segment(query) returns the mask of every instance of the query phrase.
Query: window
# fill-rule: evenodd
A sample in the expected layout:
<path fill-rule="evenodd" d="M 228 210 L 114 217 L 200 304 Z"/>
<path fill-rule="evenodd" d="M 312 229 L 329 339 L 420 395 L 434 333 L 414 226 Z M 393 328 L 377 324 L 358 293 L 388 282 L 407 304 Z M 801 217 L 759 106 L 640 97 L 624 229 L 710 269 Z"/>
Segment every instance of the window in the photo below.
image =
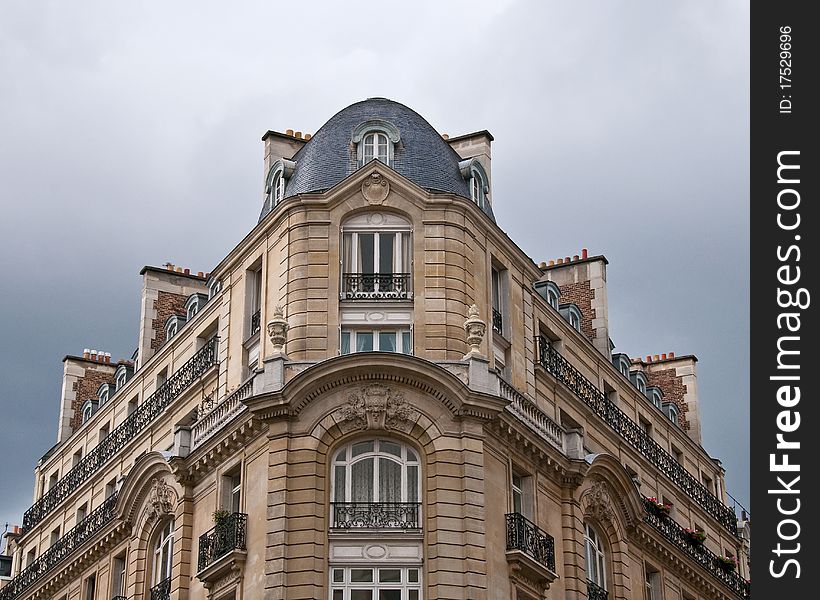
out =
<path fill-rule="evenodd" d="M 684 459 L 682 451 L 675 446 L 673 445 L 672 444 L 671 449 L 672 454 L 677 462 L 682 465 L 684 464 Z"/>
<path fill-rule="evenodd" d="M 477 160 L 472 160 L 468 182 L 470 190 L 470 199 L 483 210 L 486 206 L 487 202 L 488 185 L 486 175 Z"/>
<path fill-rule="evenodd" d="M 223 492 L 222 503 L 223 509 L 231 513 L 241 512 L 241 471 L 239 466 L 223 476 Z"/>
<path fill-rule="evenodd" d="M 82 406 L 82 423 L 87 422 L 93 415 L 97 408 L 98 404 L 98 400 L 86 400 Z"/>
<path fill-rule="evenodd" d="M 79 449 L 73 454 L 72 459 L 72 469 L 78 465 L 82 459 L 83 455 L 83 453 L 82 449 Z"/>
<path fill-rule="evenodd" d="M 48 490 L 49 490 L 53 489 L 56 484 L 58 483 L 59 477 L 59 472 L 55 472 L 50 475 L 48 485 Z"/>
<path fill-rule="evenodd" d="M 295 162 L 285 159 L 280 159 L 275 161 L 268 172 L 265 185 L 265 212 L 269 212 L 284 199 L 287 181 L 292 175 L 295 168 Z"/>
<path fill-rule="evenodd" d="M 85 586 L 85 594 L 84 596 L 85 600 L 95 600 L 96 596 L 96 575 L 90 575 L 85 581 L 84 588 Z"/>
<path fill-rule="evenodd" d="M 563 304 L 559 305 L 559 311 L 572 328 L 580 332 L 581 330 L 581 321 L 582 317 L 580 309 L 573 303 L 568 304 Z"/>
<path fill-rule="evenodd" d="M 173 520 L 169 520 L 161 529 L 153 547 L 153 558 L 152 585 L 155 586 L 164 582 L 170 579 L 172 571 L 174 532 L 174 524 Z"/>
<path fill-rule="evenodd" d="M 606 589 L 606 582 L 605 553 L 602 541 L 595 529 L 589 523 L 585 523 L 585 546 L 586 556 L 587 578 L 589 582 L 603 589 Z"/>
<path fill-rule="evenodd" d="M 125 596 L 126 588 L 126 554 L 124 551 L 113 559 L 111 579 L 111 594 L 113 598 Z"/>
<path fill-rule="evenodd" d="M 166 337 L 166 341 L 172 339 L 178 332 L 186 322 L 186 317 L 182 315 L 171 315 L 167 320 L 165 326 Z"/>
<path fill-rule="evenodd" d="M 645 563 L 645 596 L 646 600 L 661 600 L 661 575 L 657 568 Z"/>
<path fill-rule="evenodd" d="M 50 536 L 50 546 L 52 546 L 59 541 L 60 537 L 60 527 L 58 527 L 51 531 Z"/>
<path fill-rule="evenodd" d="M 702 472 L 702 482 L 704 486 L 709 492 L 714 494 L 715 492 L 713 481 L 709 476 Z"/>
<path fill-rule="evenodd" d="M 135 397 L 128 402 L 127 409 L 127 415 L 130 415 L 137 409 L 138 405 L 138 399 L 139 398 Z"/>
<path fill-rule="evenodd" d="M 531 483 L 531 477 L 519 473 L 513 472 L 511 481 L 512 495 L 512 506 L 513 512 L 518 513 L 530 519 L 534 512 L 532 504 Z"/>
<path fill-rule="evenodd" d="M 99 429 L 98 438 L 98 442 L 101 442 L 110 435 L 110 424 L 107 423 Z"/>
<path fill-rule="evenodd" d="M 376 351 L 387 352 L 396 352 L 406 354 L 412 354 L 412 346 L 411 331 L 407 329 L 342 329 L 341 334 L 341 346 L 340 351 L 343 355 L 351 353 Z"/>
<path fill-rule="evenodd" d="M 115 477 L 108 482 L 105 487 L 105 497 L 108 498 L 114 494 L 117 490 L 117 478 Z"/>
<path fill-rule="evenodd" d="M 631 362 L 629 358 L 626 354 L 622 353 L 617 353 L 612 355 L 612 363 L 618 370 L 622 375 L 628 379 L 630 378 L 630 370 Z"/>
<path fill-rule="evenodd" d="M 204 294 L 196 293 L 193 294 L 187 299 L 185 307 L 186 315 L 186 320 L 190 321 L 208 301 L 208 296 Z"/>
<path fill-rule="evenodd" d="M 345 226 L 342 238 L 342 299 L 411 299 L 411 234 L 408 222 L 392 216 L 391 228 L 383 230 L 373 230 L 373 222 L 382 223 L 382 215 L 371 215 L 370 231 L 349 231 L 359 223 L 364 230 L 365 225 L 360 218 L 354 219 L 354 224 Z"/>
<path fill-rule="evenodd" d="M 103 383 L 98 389 L 97 395 L 98 397 L 98 405 L 100 406 L 109 400 L 111 393 L 111 386 L 107 383 Z"/>
<path fill-rule="evenodd" d="M 333 501 L 339 503 L 395 503 L 400 502 L 419 503 L 420 476 L 419 461 L 416 452 L 403 443 L 387 440 L 376 439 L 352 443 L 337 452 L 333 464 Z"/>
<path fill-rule="evenodd" d="M 500 335 L 504 335 L 504 327 L 503 318 L 505 305 L 506 285 L 506 270 L 493 266 L 491 269 L 492 330 Z"/>
<path fill-rule="evenodd" d="M 555 310 L 559 310 L 560 288 L 553 281 L 539 281 L 534 284 L 536 292 L 552 306 Z"/>
<path fill-rule="evenodd" d="M 661 389 L 655 386 L 651 386 L 646 388 L 646 396 L 657 408 L 661 409 L 663 402 L 663 393 Z"/>
<path fill-rule="evenodd" d="M 639 425 L 641 429 L 647 436 L 651 436 L 652 432 L 652 426 L 650 422 L 642 417 L 639 417 Z"/>
<path fill-rule="evenodd" d="M 421 569 L 414 567 L 401 567 L 391 566 L 386 568 L 363 568 L 359 567 L 331 568 L 331 600 L 421 600 Z"/>
<path fill-rule="evenodd" d="M 378 160 L 384 164 L 392 166 L 394 158 L 395 149 L 400 140 L 400 132 L 391 122 L 375 119 L 360 123 L 353 131 L 352 142 L 357 148 L 358 167 L 362 167 L 374 160 Z"/>
<path fill-rule="evenodd" d="M 209 299 L 212 298 L 220 293 L 222 289 L 222 284 L 221 280 L 215 279 L 208 282 Z"/>
<path fill-rule="evenodd" d="M 247 332 L 246 339 L 256 335 L 261 329 L 262 278 L 261 262 L 254 269 L 249 269 L 246 273 L 246 285 L 245 289 L 246 299 L 246 309 L 249 316 L 247 322 Z"/>
<path fill-rule="evenodd" d="M 87 503 L 83 503 L 76 511 L 75 520 L 76 525 L 86 518 L 87 514 Z"/>
<path fill-rule="evenodd" d="M 121 389 L 126 383 L 128 379 L 129 375 L 129 370 L 127 366 L 123 364 L 118 366 L 115 376 L 115 390 Z"/>
<path fill-rule="evenodd" d="M 641 371 L 632 371 L 630 374 L 630 379 L 635 387 L 643 394 L 646 395 L 647 386 L 647 382 L 646 375 Z"/>
<path fill-rule="evenodd" d="M 26 563 L 25 561 L 26 566 L 28 566 L 32 564 L 36 559 L 36 548 L 33 548 L 27 552 L 26 557 Z"/>
<path fill-rule="evenodd" d="M 362 164 L 364 165 L 375 159 L 385 164 L 390 164 L 390 143 L 387 136 L 382 133 L 369 133 L 363 138 Z"/>
<path fill-rule="evenodd" d="M 678 408 L 673 402 L 668 402 L 663 404 L 662 410 L 666 414 L 667 418 L 671 421 L 676 425 L 679 425 L 679 412 Z"/>

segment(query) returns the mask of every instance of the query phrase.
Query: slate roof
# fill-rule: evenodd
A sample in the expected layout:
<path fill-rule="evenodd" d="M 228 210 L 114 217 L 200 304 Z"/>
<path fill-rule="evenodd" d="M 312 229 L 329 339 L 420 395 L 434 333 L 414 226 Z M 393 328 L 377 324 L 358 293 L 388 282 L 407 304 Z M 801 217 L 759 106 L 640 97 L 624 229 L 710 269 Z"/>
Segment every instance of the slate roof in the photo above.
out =
<path fill-rule="evenodd" d="M 324 191 L 334 186 L 358 169 L 356 150 L 351 142 L 354 129 L 363 122 L 373 119 L 380 119 L 392 123 L 400 131 L 400 141 L 394 149 L 393 169 L 414 183 L 430 191 L 450 193 L 470 199 L 469 185 L 461 175 L 458 165 L 461 158 L 429 123 L 419 114 L 400 103 L 384 98 L 371 98 L 353 104 L 341 110 L 322 126 L 302 148 L 291 158 L 297 163 L 293 174 L 287 181 L 284 194 L 285 198 L 304 193 Z M 487 205 L 485 211 L 494 222 L 491 208 Z M 264 207 L 260 220 L 266 215 Z"/>

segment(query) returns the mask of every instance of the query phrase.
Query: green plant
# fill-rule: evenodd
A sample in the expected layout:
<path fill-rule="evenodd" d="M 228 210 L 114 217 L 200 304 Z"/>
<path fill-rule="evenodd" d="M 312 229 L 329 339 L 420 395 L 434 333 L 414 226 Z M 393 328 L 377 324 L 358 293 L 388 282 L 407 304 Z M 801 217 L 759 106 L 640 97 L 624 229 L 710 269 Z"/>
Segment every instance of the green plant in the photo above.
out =
<path fill-rule="evenodd" d="M 230 515 L 229 511 L 220 509 L 213 512 L 213 522 L 218 525 L 227 519 Z"/>

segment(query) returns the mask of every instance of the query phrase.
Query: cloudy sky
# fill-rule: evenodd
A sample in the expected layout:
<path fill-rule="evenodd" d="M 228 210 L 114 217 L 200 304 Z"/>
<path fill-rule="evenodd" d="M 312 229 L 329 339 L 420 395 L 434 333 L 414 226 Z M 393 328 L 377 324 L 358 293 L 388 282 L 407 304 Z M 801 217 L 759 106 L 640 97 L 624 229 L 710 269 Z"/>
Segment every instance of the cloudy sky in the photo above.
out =
<path fill-rule="evenodd" d="M 314 132 L 340 108 L 366 97 L 385 96 L 414 107 L 441 132 L 456 135 L 486 128 L 493 133 L 494 210 L 500 226 L 536 261 L 578 253 L 582 246 L 609 259 L 610 332 L 619 350 L 634 356 L 672 351 L 697 354 L 705 448 L 725 463 L 729 491 L 748 507 L 749 93 L 747 2 L 563 1 L 344 3 L 82 1 L 8 0 L 0 3 L 0 319 L 0 522 L 18 523 L 32 499 L 34 464 L 56 439 L 63 356 L 90 347 L 129 357 L 137 342 L 141 266 L 169 262 L 208 272 L 254 225 L 262 202 L 262 134 L 269 129 Z"/>

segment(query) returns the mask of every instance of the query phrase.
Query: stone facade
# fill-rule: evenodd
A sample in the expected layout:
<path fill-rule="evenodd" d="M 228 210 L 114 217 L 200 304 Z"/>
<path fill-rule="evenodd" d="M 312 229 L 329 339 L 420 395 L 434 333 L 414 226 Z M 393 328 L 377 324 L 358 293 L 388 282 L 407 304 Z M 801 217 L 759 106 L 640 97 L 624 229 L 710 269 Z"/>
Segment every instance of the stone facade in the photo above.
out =
<path fill-rule="evenodd" d="M 91 587 L 98 598 L 202 600 L 399 598 L 403 600 L 645 599 L 649 585 L 665 600 L 748 598 L 746 562 L 739 575 L 717 572 L 713 556 L 748 548 L 725 511 L 722 468 L 682 429 L 668 420 L 615 367 L 598 342 L 607 329 L 603 261 L 593 261 L 577 302 L 584 313 L 584 335 L 576 331 L 532 289 L 545 275 L 471 199 L 421 187 L 388 166 L 375 161 L 353 172 L 330 189 L 284 197 L 205 279 L 148 267 L 144 279 L 139 369 L 94 416 L 41 460 L 34 473 L 38 481 L 58 469 L 72 484 L 37 490 L 24 532 L 9 536 L 16 578 L 0 589 L 0 600 L 39 598 L 86 600 Z M 210 289 L 210 298 L 172 339 L 159 344 L 155 324 L 183 298 Z M 346 252 L 354 233 L 363 253 L 371 237 L 410 273 L 363 272 Z M 504 271 L 503 336 L 492 331 L 491 269 Z M 295 163 L 312 141 L 288 143 L 287 134 L 266 135 L 266 161 L 291 147 Z M 655 458 L 649 456 L 628 423 L 651 421 Z M 440 150 L 449 153 L 484 144 L 488 172 L 490 135 L 477 134 Z M 97 462 L 89 473 L 70 474 L 69 460 L 79 447 Z M 662 465 L 657 457 L 675 447 L 683 452 L 684 470 Z M 682 527 L 705 529 L 705 549 L 696 548 L 683 538 Z M 686 478 L 706 473 L 718 487 L 706 496 Z M 652 513 L 647 497 L 667 499 L 673 506 L 668 516 Z M 413 131 L 403 130 L 405 166 L 413 157 Z M 258 293 L 261 331 L 248 329 Z M 617 393 L 617 407 L 595 395 L 611 388 Z M 506 368 L 502 377 L 496 367 L 501 336 Z M 63 554 L 47 553 L 56 528 Z M 112 436 L 100 441 L 94 436 L 103 424 L 111 424 Z M 249 368 L 247 352 L 258 344 L 258 363 Z M 38 576 L 23 575 L 28 560 L 35 562 Z M 78 544 L 73 536 L 77 525 L 85 533 Z"/>

